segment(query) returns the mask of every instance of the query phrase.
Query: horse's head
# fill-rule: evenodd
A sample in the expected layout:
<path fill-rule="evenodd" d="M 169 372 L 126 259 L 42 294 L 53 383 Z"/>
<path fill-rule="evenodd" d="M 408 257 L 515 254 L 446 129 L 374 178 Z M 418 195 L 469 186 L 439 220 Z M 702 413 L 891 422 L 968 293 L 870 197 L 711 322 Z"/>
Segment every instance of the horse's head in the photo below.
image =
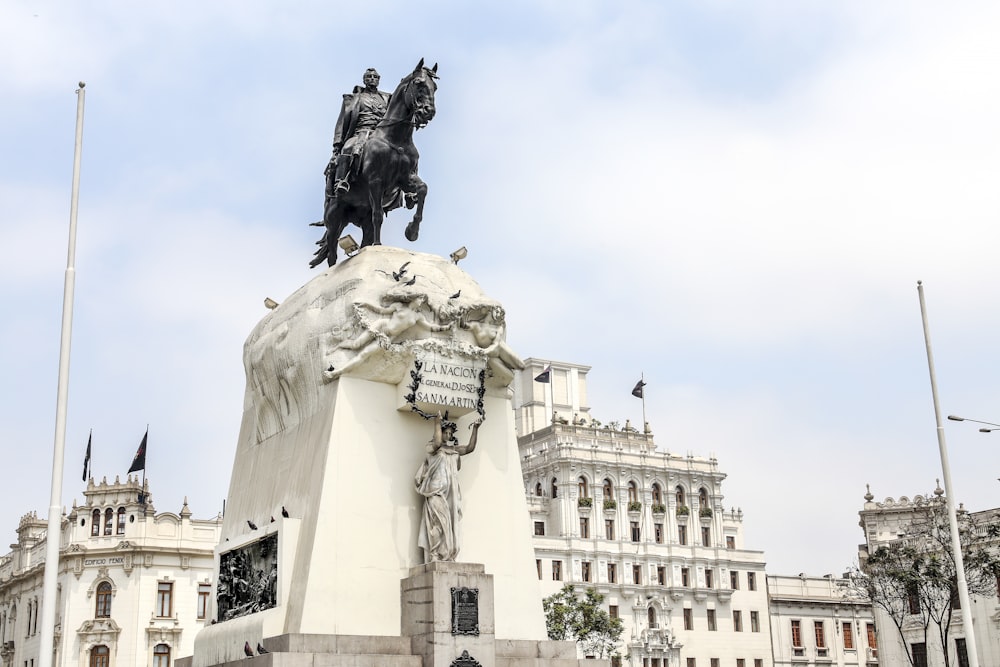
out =
<path fill-rule="evenodd" d="M 434 116 L 436 112 L 434 98 L 436 90 L 437 64 L 430 68 L 424 67 L 424 62 L 422 58 L 411 74 L 402 80 L 396 94 L 401 95 L 406 106 L 410 111 L 413 124 L 419 128 L 425 126 Z"/>

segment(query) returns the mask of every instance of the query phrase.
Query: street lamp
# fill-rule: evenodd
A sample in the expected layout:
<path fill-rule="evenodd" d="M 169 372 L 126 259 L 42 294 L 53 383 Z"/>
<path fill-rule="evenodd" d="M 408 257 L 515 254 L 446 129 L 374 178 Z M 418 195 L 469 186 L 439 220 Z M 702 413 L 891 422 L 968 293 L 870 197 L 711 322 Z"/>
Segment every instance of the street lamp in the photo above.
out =
<path fill-rule="evenodd" d="M 946 441 L 941 416 L 926 307 L 922 283 L 918 280 L 917 287 L 927 358 L 939 450 L 945 487 L 945 497 L 952 543 L 952 554 L 956 568 L 956 585 L 961 608 L 961 615 L 966 642 L 967 654 L 970 667 L 979 667 L 979 662 L 967 583 L 964 564 L 948 459 Z"/>
<path fill-rule="evenodd" d="M 983 421 L 951 415 L 947 417 L 950 420 L 959 422 L 966 421 L 992 426 L 994 428 L 980 428 L 979 431 L 985 433 L 990 433 L 994 431 L 1000 430 L 1000 424 Z"/>

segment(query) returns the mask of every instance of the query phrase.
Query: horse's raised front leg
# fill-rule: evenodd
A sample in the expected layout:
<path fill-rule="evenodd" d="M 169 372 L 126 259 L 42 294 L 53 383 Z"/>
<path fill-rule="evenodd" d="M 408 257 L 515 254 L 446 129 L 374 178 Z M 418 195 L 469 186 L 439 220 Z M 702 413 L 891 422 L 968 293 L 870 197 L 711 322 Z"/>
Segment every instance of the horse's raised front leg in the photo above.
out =
<path fill-rule="evenodd" d="M 405 230 L 405 237 L 411 242 L 417 240 L 419 233 L 419 227 L 422 220 L 424 203 L 427 192 L 427 186 L 419 177 L 415 172 L 411 176 L 408 191 L 405 196 L 408 209 L 409 208 L 417 207 L 412 221 L 407 226 Z"/>

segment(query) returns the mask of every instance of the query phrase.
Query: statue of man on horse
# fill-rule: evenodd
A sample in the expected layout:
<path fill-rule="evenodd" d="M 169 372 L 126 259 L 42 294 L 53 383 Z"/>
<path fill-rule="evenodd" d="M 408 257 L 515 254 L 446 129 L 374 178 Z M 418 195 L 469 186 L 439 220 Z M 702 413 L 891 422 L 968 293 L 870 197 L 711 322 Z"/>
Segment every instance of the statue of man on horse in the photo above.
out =
<path fill-rule="evenodd" d="M 422 58 L 412 72 L 404 77 L 391 95 L 377 89 L 380 77 L 372 67 L 364 73 L 364 87 L 356 86 L 353 93 L 345 95 L 334 137 L 332 158 L 326 169 L 327 184 L 323 221 L 311 224 L 327 228 L 309 265 L 314 268 L 324 261 L 331 266 L 336 263 L 339 238 L 348 224 L 355 224 L 363 230 L 362 247 L 380 244 L 381 228 L 385 213 L 404 205 L 410 209 L 416 208 L 413 219 L 406 227 L 405 236 L 410 241 L 417 240 L 427 186 L 419 177 L 417 167 L 419 155 L 412 141 L 413 132 L 425 126 L 435 115 L 437 65 L 427 69 Z"/>
<path fill-rule="evenodd" d="M 327 182 L 327 196 L 332 197 L 349 191 L 351 171 L 357 167 L 364 144 L 386 113 L 390 97 L 389 93 L 377 89 L 381 77 L 375 68 L 368 68 L 363 75 L 364 86 L 355 86 L 353 92 L 344 95 L 342 107 L 336 124 L 333 142 L 333 154 L 326 170 Z"/>

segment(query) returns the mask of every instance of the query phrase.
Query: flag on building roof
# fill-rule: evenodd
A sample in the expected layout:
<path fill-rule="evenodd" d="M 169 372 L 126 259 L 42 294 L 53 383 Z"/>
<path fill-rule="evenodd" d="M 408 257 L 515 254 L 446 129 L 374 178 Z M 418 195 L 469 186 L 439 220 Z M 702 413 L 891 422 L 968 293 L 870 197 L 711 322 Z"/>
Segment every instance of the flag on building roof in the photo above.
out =
<path fill-rule="evenodd" d="M 644 391 L 643 389 L 646 384 L 641 378 L 636 384 L 632 391 L 632 395 L 638 398 L 644 398 Z"/>
<path fill-rule="evenodd" d="M 539 375 L 534 378 L 534 381 L 542 383 L 549 383 L 551 375 L 551 363 L 545 367 L 545 368 Z"/>
<path fill-rule="evenodd" d="M 85 483 L 88 478 L 88 474 L 90 466 L 91 456 L 91 448 L 92 432 L 88 437 L 88 441 L 83 467 L 83 473 L 82 478 Z"/>
<path fill-rule="evenodd" d="M 144 470 L 146 465 L 145 458 L 146 460 L 146 450 L 148 434 L 148 427 L 147 430 L 143 437 L 138 449 L 133 459 L 131 466 L 128 471 L 128 473 L 136 472 L 140 470 Z"/>

